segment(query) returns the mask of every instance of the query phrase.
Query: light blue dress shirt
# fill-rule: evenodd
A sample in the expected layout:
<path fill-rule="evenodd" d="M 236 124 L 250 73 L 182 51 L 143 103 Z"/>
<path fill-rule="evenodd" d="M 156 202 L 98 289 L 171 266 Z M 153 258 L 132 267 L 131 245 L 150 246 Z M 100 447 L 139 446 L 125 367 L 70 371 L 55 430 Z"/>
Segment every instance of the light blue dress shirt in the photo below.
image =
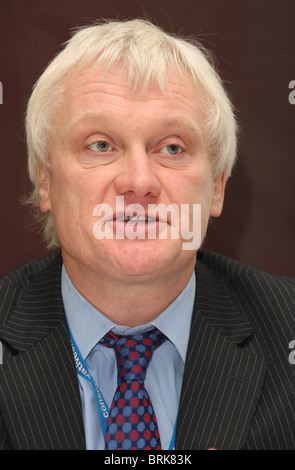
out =
<path fill-rule="evenodd" d="M 117 368 L 114 350 L 97 343 L 111 329 L 116 334 L 133 334 L 142 332 L 155 327 L 162 331 L 169 340 L 164 343 L 154 352 L 147 371 L 145 385 L 151 399 L 157 419 L 162 449 L 169 449 L 170 442 L 172 437 L 176 422 L 191 321 L 195 294 L 195 273 L 179 296 L 157 317 L 151 323 L 133 328 L 117 325 L 96 309 L 77 291 L 68 276 L 65 268 L 63 265 L 61 278 L 62 294 L 67 321 L 72 334 L 91 375 L 101 392 L 106 402 L 110 408 L 117 384 Z M 78 374 L 86 442 L 86 449 L 91 450 L 104 450 L 104 438 L 101 428 L 100 421 L 93 389 L 90 383 Z"/>

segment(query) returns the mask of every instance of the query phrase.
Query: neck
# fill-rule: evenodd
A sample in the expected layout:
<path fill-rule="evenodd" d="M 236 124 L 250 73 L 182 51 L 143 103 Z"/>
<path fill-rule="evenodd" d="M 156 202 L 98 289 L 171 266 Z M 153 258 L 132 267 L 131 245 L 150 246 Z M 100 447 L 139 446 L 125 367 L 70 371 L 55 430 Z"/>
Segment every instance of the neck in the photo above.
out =
<path fill-rule="evenodd" d="M 112 321 L 117 324 L 132 327 L 142 325 L 150 322 L 169 306 L 182 291 L 190 280 L 194 267 L 194 263 L 175 273 L 171 273 L 165 277 L 157 278 L 140 278 L 142 277 L 120 279 L 111 277 L 104 274 L 88 271 L 86 268 L 67 262 L 64 256 L 64 263 L 68 274 L 72 282 L 81 295 L 87 299 L 92 305 Z"/>

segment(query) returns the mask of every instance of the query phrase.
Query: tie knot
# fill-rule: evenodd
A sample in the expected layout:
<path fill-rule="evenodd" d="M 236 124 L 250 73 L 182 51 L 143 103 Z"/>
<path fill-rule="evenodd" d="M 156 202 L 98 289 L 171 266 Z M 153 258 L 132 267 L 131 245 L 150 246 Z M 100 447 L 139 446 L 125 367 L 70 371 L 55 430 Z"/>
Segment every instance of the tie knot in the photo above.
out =
<path fill-rule="evenodd" d="M 108 347 L 114 348 L 116 356 L 118 372 L 118 384 L 123 382 L 134 381 L 144 382 L 147 369 L 148 366 L 153 353 L 167 338 L 157 329 L 155 327 L 154 329 L 142 334 L 130 335 L 116 335 L 111 332 L 107 333 L 101 341 L 101 343 Z"/>

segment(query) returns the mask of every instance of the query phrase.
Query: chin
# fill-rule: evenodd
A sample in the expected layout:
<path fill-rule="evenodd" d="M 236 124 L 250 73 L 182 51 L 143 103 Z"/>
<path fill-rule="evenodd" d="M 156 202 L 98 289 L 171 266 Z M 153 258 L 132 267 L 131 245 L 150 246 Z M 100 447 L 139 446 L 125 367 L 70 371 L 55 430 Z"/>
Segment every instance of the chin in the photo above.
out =
<path fill-rule="evenodd" d="M 114 261 L 118 270 L 132 276 L 149 276 L 155 273 L 167 272 L 172 271 L 176 264 L 176 261 L 180 259 L 181 253 L 179 247 L 174 243 L 169 245 L 166 240 L 142 241 L 136 240 L 138 241 L 127 241 L 129 242 L 120 244 L 117 248 L 113 247 L 112 253 L 110 255 Z"/>

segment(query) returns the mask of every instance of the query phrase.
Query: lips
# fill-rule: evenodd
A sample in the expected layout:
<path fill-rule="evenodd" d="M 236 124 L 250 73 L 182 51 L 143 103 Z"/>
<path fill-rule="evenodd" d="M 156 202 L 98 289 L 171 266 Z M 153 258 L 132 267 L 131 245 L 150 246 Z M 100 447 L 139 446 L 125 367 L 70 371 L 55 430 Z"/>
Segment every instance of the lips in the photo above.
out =
<path fill-rule="evenodd" d="M 122 223 L 137 224 L 149 224 L 159 222 L 159 221 L 163 222 L 167 222 L 160 218 L 158 214 L 144 213 L 139 213 L 139 212 L 135 210 L 131 212 L 126 211 L 126 212 L 116 212 L 113 217 L 113 221 L 117 221 Z"/>
<path fill-rule="evenodd" d="M 167 230 L 172 230 L 174 224 L 178 229 L 178 218 L 176 222 L 172 214 L 174 213 L 178 214 L 173 204 L 167 206 L 163 203 L 155 204 L 149 204 L 146 208 L 139 204 L 130 204 L 126 207 L 124 204 L 124 196 L 117 196 L 115 210 L 110 205 L 103 203 L 96 205 L 93 211 L 93 215 L 100 218 L 94 222 L 94 234 L 95 238 L 100 239 L 106 238 L 107 239 L 123 239 L 128 238 L 134 240 L 135 238 L 144 239 L 148 238 L 153 240 L 158 238 L 167 239 Z"/>
<path fill-rule="evenodd" d="M 126 223 L 129 222 L 134 224 L 139 223 L 139 224 L 146 223 L 151 223 L 156 222 L 156 218 L 151 217 L 143 215 L 144 216 L 136 216 L 124 215 L 126 216 L 118 217 L 116 219 L 117 221 Z"/>
<path fill-rule="evenodd" d="M 164 230 L 168 223 L 165 217 L 161 217 L 161 214 L 149 211 L 126 208 L 125 210 L 115 212 L 112 218 L 106 221 L 106 225 L 112 224 L 115 237 L 118 239 L 128 238 L 132 240 L 136 239 L 156 239 L 160 232 Z"/>

